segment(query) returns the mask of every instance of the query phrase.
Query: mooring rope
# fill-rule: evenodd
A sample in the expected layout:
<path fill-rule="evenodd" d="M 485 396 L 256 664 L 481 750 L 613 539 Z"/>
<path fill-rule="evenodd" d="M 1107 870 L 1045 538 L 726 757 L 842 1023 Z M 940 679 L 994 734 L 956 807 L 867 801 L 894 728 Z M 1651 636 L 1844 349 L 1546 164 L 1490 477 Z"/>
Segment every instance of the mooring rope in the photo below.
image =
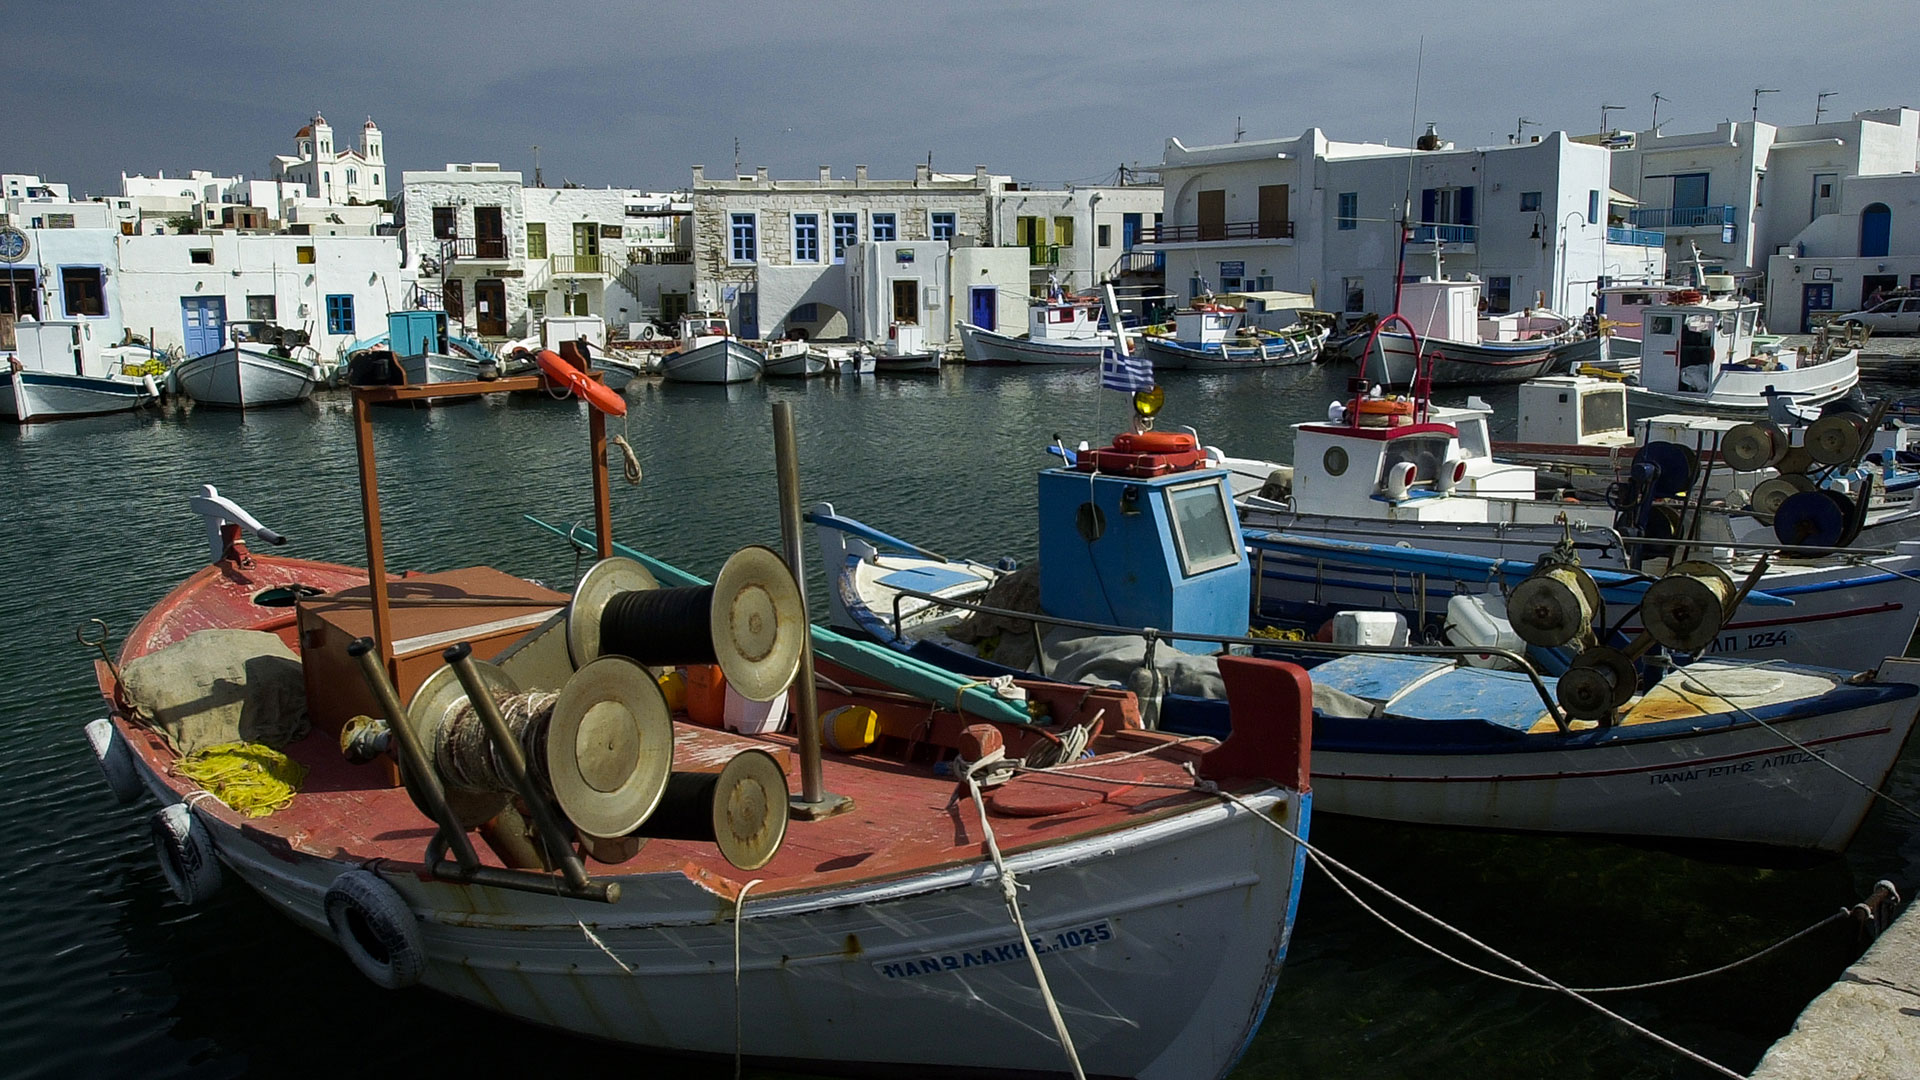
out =
<path fill-rule="evenodd" d="M 734 1080 L 742 1080 L 743 1040 L 741 998 L 741 926 L 744 905 L 749 891 L 755 886 L 762 883 L 762 879 L 747 880 L 735 898 L 733 917 L 733 969 L 734 1057 Z"/>

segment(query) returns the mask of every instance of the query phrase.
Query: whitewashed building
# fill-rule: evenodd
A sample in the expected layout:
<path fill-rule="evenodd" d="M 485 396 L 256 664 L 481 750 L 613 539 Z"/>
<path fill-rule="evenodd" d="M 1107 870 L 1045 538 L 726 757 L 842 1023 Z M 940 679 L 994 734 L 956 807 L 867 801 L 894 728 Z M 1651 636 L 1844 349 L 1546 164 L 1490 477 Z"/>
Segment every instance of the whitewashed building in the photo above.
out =
<path fill-rule="evenodd" d="M 1920 173 L 1906 172 L 1888 175 L 1841 177 L 1837 204 L 1803 229 L 1769 259 L 1765 296 L 1767 325 L 1777 332 L 1808 331 L 1820 316 L 1862 310 L 1876 296 L 1898 288 L 1920 290 Z"/>
<path fill-rule="evenodd" d="M 119 275 L 116 245 L 121 232 L 102 217 L 84 226 L 48 227 L 33 225 L 33 217 L 14 213 L 19 200 L 7 199 L 9 227 L 19 229 L 26 239 L 17 259 L 0 263 L 0 351 L 9 351 L 16 345 L 12 327 L 18 319 L 72 323 L 77 334 L 93 348 L 118 344 L 127 325 L 116 291 Z M 81 212 L 90 205 L 104 211 L 100 204 L 47 202 L 52 205 L 70 206 Z"/>
<path fill-rule="evenodd" d="M 1050 282 L 1075 292 L 1089 291 L 1103 282 L 1157 266 L 1150 252 L 1137 262 L 1128 258 L 1160 222 L 1164 192 L 1157 184 L 1042 189 L 1005 184 L 993 193 L 994 221 L 988 243 L 994 246 L 1018 246 L 1029 250 L 1030 292 L 1042 296 Z"/>
<path fill-rule="evenodd" d="M 1594 286 L 1604 279 L 1658 277 L 1665 271 L 1657 238 L 1609 222 L 1608 151 L 1571 141 L 1560 131 L 1528 143 L 1460 150 L 1429 132 L 1418 149 L 1331 141 L 1317 128 L 1293 138 L 1190 148 L 1173 138 L 1159 167 L 1164 191 L 1163 216 L 1147 247 L 1164 255 L 1168 289 L 1186 300 L 1206 291 L 1288 291 L 1312 293 L 1323 309 L 1353 313 L 1392 311 L 1401 218 L 1409 217 L 1412 230 L 1405 272 L 1410 276 L 1435 274 L 1436 243 L 1448 277 L 1478 277 L 1491 311 L 1517 310 L 1540 304 L 1577 314 L 1591 305 Z"/>
<path fill-rule="evenodd" d="M 333 204 L 370 203 L 388 198 L 388 176 L 384 155 L 383 134 L 370 116 L 363 124 L 358 147 L 336 145 L 334 130 L 318 112 L 294 136 L 295 152 L 290 155 L 275 155 L 271 162 L 271 178 L 303 187 L 308 196 Z"/>

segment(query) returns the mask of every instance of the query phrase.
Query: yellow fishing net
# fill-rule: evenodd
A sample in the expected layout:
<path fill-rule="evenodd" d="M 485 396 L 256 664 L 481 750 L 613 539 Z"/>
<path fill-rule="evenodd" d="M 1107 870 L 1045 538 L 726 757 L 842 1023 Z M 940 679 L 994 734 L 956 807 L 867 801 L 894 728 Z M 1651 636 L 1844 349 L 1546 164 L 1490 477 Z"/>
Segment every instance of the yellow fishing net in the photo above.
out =
<path fill-rule="evenodd" d="M 195 781 L 229 807 L 249 817 L 262 817 L 289 806 L 308 770 L 282 753 L 256 743 L 232 742 L 207 747 L 181 760 L 174 768 L 177 774 Z"/>

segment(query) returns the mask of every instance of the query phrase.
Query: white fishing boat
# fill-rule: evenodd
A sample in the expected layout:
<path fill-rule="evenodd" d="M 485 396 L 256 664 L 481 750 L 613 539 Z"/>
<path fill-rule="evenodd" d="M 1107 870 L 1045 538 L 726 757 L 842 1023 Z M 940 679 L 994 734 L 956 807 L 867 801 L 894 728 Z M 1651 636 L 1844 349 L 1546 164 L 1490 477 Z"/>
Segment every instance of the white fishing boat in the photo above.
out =
<path fill-rule="evenodd" d="M 1419 364 L 1427 365 L 1434 386 L 1521 382 L 1544 375 L 1555 369 L 1553 351 L 1569 328 L 1567 320 L 1551 312 L 1530 310 L 1506 315 L 1484 316 L 1479 311 L 1481 284 L 1478 280 L 1457 281 L 1424 277 L 1401 285 L 1400 311 L 1418 335 L 1381 330 L 1375 352 L 1362 361 L 1361 374 L 1371 382 L 1386 387 L 1412 386 Z"/>
<path fill-rule="evenodd" d="M 1309 818 L 1306 681 L 1296 667 L 1244 657 L 1222 665 L 1244 732 L 1219 746 L 1141 729 L 1131 694 L 1035 682 L 1025 687 L 1049 711 L 1046 723 L 987 688 L 820 631 L 820 681 L 801 662 L 806 609 L 791 572 L 764 548 L 734 557 L 712 585 L 644 557 L 604 557 L 570 597 L 488 568 L 390 578 L 371 528 L 369 570 L 248 553 L 242 530 L 277 539 L 210 488 L 199 498 L 215 560 L 159 602 L 97 673 L 111 712 L 86 732 L 116 795 L 155 798 L 154 845 L 170 885 L 191 904 L 235 878 L 303 928 L 334 942 L 379 987 L 424 986 L 497 1012 L 590 1037 L 813 1071 L 987 1076 L 1062 1071 L 1163 1080 L 1223 1077 L 1247 1046 L 1273 990 L 1294 921 Z M 747 700 L 817 695 L 839 752 L 823 756 L 817 737 L 720 731 L 674 714 L 640 658 L 662 662 L 661 650 L 710 659 Z M 223 748 L 245 715 L 252 761 L 279 754 L 308 771 L 286 791 L 252 803 L 191 767 L 197 745 Z M 356 389 L 355 419 L 368 524 L 379 516 L 367 402 L 426 394 L 424 386 Z M 613 555 L 605 462 L 593 462 L 598 554 Z M 252 679 L 220 696 L 239 710 L 210 711 L 202 685 L 229 677 L 231 662 Z M 1066 770 L 1049 766 L 1036 747 L 1085 738 Z M 994 785 L 1001 753 L 1034 769 Z M 697 618 L 658 620 L 667 607 L 699 610 Z"/>
<path fill-rule="evenodd" d="M 1766 420 L 1783 410 L 1808 420 L 1818 416 L 1820 407 L 1849 393 L 1859 383 L 1858 350 L 1841 342 L 1770 352 L 1755 349 L 1761 305 L 1737 296 L 1731 276 L 1706 274 L 1706 292 L 1689 290 L 1670 294 L 1666 302 L 1645 308 L 1642 356 L 1637 382 L 1628 386 L 1629 413 L 1637 418 L 1658 413 L 1679 411 Z"/>
<path fill-rule="evenodd" d="M 719 313 L 689 314 L 681 318 L 678 348 L 661 356 L 659 371 L 669 381 L 704 383 L 735 383 L 752 381 L 762 375 L 766 362 L 765 355 L 734 336 L 725 316 Z"/>
<path fill-rule="evenodd" d="M 172 369 L 182 391 L 199 404 L 227 408 L 255 408 L 297 403 L 308 398 L 321 375 L 317 365 L 318 354 L 309 346 L 306 333 L 263 322 L 228 323 L 229 344 L 224 348 L 183 360 Z"/>
<path fill-rule="evenodd" d="M 151 376 L 124 375 L 120 353 L 93 343 L 91 327 L 81 321 L 36 320 L 24 317 L 14 327 L 16 345 L 11 354 L 0 356 L 0 419 L 23 423 L 50 421 L 130 410 L 159 399 L 159 387 Z"/>
<path fill-rule="evenodd" d="M 1099 329 L 1102 301 L 1090 296 L 1058 296 L 1045 300 L 1037 300 L 1029 307 L 1029 332 L 1021 336 L 1009 335 L 963 322 L 959 326 L 966 363 L 980 365 L 1097 365 L 1104 350 L 1113 345 L 1113 334 Z"/>
<path fill-rule="evenodd" d="M 829 365 L 825 357 L 814 354 L 806 340 L 779 339 L 766 342 L 764 349 L 764 374 L 769 377 L 807 378 L 829 374 Z"/>
<path fill-rule="evenodd" d="M 938 373 L 942 365 L 942 353 L 925 345 L 925 328 L 917 324 L 895 322 L 890 325 L 887 340 L 864 350 L 872 357 L 875 373 L 904 374 Z"/>
<path fill-rule="evenodd" d="M 1203 297 L 1190 306 L 1175 311 L 1170 333 L 1145 332 L 1141 340 L 1156 370 L 1204 370 L 1217 371 L 1311 363 L 1318 359 L 1331 327 L 1327 325 L 1297 322 L 1277 328 L 1255 323 L 1248 307 L 1258 303 L 1262 312 L 1293 312 L 1312 309 L 1311 295 L 1280 292 Z"/>

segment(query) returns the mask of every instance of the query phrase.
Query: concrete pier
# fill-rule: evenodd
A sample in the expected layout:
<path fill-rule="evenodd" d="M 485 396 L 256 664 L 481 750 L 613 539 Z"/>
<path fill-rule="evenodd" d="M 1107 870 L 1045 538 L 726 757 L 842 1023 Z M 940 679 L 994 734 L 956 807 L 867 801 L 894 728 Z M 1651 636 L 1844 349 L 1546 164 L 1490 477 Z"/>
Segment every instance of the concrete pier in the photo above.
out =
<path fill-rule="evenodd" d="M 1770 1048 L 1752 1074 L 1753 1080 L 1912 1080 L 1920 1075 L 1920 913 L 1910 906 L 1836 983 L 1809 1004 L 1790 1032 Z"/>

